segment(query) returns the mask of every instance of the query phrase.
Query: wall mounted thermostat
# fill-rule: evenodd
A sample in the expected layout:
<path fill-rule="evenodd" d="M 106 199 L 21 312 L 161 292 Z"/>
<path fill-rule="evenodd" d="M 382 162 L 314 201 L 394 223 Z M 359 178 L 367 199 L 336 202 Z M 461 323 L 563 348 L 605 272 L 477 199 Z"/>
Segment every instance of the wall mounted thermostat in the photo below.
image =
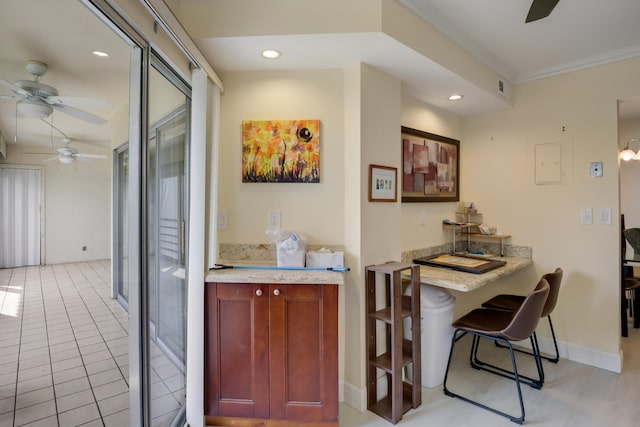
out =
<path fill-rule="evenodd" d="M 593 177 L 602 177 L 603 175 L 603 163 L 601 162 L 591 162 L 590 165 L 590 176 Z"/>

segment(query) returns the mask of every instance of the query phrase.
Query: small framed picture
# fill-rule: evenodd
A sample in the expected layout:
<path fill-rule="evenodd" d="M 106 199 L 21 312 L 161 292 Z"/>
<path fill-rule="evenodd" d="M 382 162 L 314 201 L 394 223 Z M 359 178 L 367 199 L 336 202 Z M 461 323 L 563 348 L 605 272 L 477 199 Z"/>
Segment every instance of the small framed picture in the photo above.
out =
<path fill-rule="evenodd" d="M 371 202 L 397 202 L 397 168 L 377 165 L 370 165 L 369 176 L 369 187 L 368 200 Z"/>

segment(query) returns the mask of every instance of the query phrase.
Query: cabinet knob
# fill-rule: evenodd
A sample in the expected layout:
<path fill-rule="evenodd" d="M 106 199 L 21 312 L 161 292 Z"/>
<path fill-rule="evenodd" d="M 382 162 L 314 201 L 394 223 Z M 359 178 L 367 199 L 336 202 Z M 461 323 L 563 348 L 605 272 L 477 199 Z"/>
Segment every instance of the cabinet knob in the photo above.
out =
<path fill-rule="evenodd" d="M 275 289 L 273 292 L 274 295 L 276 296 L 280 295 L 280 291 L 279 289 Z"/>
<path fill-rule="evenodd" d="M 257 289 L 259 290 L 256 290 L 256 294 L 257 296 L 261 296 L 263 295 L 263 291 L 261 289 Z"/>

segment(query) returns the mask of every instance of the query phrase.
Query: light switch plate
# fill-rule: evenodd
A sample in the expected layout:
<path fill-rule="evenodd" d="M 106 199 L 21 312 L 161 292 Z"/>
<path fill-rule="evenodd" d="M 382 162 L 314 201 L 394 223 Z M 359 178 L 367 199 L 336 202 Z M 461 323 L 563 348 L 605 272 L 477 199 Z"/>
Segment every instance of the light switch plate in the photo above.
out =
<path fill-rule="evenodd" d="M 219 210 L 217 216 L 217 229 L 220 230 L 225 230 L 228 228 L 227 219 L 227 211 L 225 210 Z"/>
<path fill-rule="evenodd" d="M 612 209 L 610 208 L 599 208 L 598 211 L 598 224 L 609 225 L 611 224 Z"/>
<path fill-rule="evenodd" d="M 603 163 L 601 162 L 591 162 L 590 165 L 590 176 L 593 177 L 602 177 L 603 175 Z"/>
<path fill-rule="evenodd" d="M 593 212 L 592 208 L 582 208 L 580 212 L 580 224 L 587 225 L 592 224 L 593 220 Z"/>

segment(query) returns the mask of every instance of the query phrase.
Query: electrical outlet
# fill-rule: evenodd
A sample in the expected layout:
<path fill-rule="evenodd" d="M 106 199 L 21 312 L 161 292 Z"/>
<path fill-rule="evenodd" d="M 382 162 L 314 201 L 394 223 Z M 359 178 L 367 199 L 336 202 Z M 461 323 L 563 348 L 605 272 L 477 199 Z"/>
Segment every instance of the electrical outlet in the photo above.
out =
<path fill-rule="evenodd" d="M 276 230 L 280 229 L 281 222 L 280 219 L 280 210 L 268 210 L 268 219 L 267 217 L 268 222 L 267 227 L 272 230 Z"/>
<path fill-rule="evenodd" d="M 225 210 L 219 210 L 217 216 L 217 226 L 218 230 L 226 230 L 228 226 L 227 221 L 227 211 Z"/>
<path fill-rule="evenodd" d="M 425 209 L 421 209 L 420 212 L 420 225 L 426 225 L 426 215 L 427 217 L 426 211 Z"/>

